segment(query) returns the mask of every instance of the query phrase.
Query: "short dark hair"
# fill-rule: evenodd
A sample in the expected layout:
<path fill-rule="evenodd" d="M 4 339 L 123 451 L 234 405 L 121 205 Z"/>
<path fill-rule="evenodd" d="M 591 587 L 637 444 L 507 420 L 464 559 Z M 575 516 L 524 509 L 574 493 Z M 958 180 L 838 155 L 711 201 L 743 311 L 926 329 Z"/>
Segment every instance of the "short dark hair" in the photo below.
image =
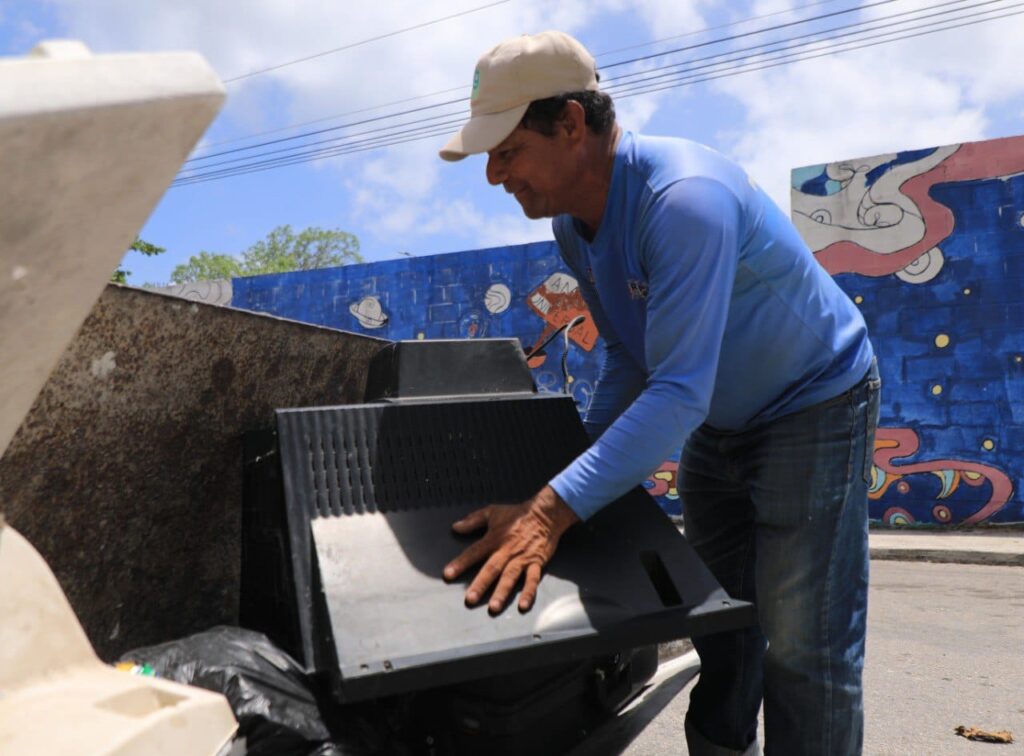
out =
<path fill-rule="evenodd" d="M 567 93 L 531 102 L 520 122 L 521 127 L 549 136 L 555 134 L 555 124 L 563 114 L 566 104 L 570 101 L 576 101 L 583 107 L 585 115 L 585 124 L 592 133 L 598 135 L 606 133 L 615 122 L 615 110 L 611 96 L 601 91 L 586 90 Z"/>

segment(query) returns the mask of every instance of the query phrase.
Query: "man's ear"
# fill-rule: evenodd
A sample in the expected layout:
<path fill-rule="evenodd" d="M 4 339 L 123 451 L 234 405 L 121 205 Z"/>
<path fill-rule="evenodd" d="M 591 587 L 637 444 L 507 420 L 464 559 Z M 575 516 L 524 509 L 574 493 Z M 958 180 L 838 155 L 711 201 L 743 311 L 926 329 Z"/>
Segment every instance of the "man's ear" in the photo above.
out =
<path fill-rule="evenodd" d="M 585 112 L 583 106 L 578 102 L 574 100 L 569 100 L 566 103 L 558 120 L 558 128 L 572 143 L 583 141 L 586 131 Z"/>

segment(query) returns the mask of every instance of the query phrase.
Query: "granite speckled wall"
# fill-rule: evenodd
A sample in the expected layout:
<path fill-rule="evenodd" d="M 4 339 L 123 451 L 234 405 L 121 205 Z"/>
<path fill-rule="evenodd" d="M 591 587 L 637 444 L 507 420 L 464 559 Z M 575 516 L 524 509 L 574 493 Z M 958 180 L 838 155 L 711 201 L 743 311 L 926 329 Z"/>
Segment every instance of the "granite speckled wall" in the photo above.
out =
<path fill-rule="evenodd" d="M 863 311 L 878 353 L 883 381 L 882 421 L 875 449 L 871 517 L 891 526 L 1024 523 L 1024 248 L 1024 136 L 860 158 L 797 169 L 792 173 L 792 218 L 818 258 Z"/>
<path fill-rule="evenodd" d="M 46 557 L 99 654 L 108 660 L 131 648 L 172 639 L 222 623 L 237 622 L 239 579 L 242 464 L 241 433 L 272 426 L 274 408 L 361 401 L 368 361 L 383 342 L 376 339 L 109 284 L 65 352 L 0 460 L 0 503 L 4 516 Z"/>

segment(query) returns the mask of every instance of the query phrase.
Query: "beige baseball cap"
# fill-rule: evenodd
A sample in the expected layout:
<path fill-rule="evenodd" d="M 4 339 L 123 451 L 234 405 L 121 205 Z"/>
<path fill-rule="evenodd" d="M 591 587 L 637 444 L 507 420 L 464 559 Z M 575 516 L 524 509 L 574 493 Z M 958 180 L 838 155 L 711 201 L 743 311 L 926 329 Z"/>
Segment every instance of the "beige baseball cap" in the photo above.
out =
<path fill-rule="evenodd" d="M 567 93 L 598 89 L 595 60 L 581 43 L 563 32 L 547 31 L 534 35 L 523 35 L 503 41 L 480 58 L 475 69 L 471 97 L 471 118 L 440 152 L 440 157 L 449 161 L 458 161 L 471 154 L 487 152 L 501 143 L 516 127 L 532 101 Z"/>

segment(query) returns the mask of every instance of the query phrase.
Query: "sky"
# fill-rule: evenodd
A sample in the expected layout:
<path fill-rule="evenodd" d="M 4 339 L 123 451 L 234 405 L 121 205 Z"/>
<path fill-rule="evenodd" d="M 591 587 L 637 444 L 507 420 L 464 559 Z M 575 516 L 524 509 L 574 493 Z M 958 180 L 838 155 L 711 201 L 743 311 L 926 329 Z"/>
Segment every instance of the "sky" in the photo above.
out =
<path fill-rule="evenodd" d="M 374 3 L 325 0 L 0 0 L 0 55 L 26 55 L 39 40 L 58 38 L 82 39 L 95 54 L 171 50 L 199 50 L 226 83 L 227 103 L 195 150 L 192 166 L 231 167 L 241 163 L 211 164 L 284 149 L 331 138 L 370 139 L 390 133 L 372 130 L 450 113 L 457 119 L 464 104 L 437 105 L 468 96 L 477 57 L 508 36 L 559 28 L 577 37 L 594 53 L 604 82 L 631 73 L 635 82 L 664 73 L 655 70 L 673 63 L 690 65 L 689 82 L 682 86 L 662 77 L 662 91 L 616 97 L 618 120 L 625 129 L 698 140 L 737 161 L 788 211 L 792 167 L 1023 133 L 1024 77 L 1020 75 L 1019 52 L 1024 27 L 1023 4 L 1004 0 L 790 0 L 379 0 Z M 236 176 L 170 187 L 141 231 L 142 238 L 169 251 L 152 259 L 130 252 L 124 260 L 131 284 L 167 284 L 173 268 L 201 251 L 238 254 L 281 224 L 341 229 L 356 234 L 367 262 L 551 239 L 550 222 L 525 220 L 512 196 L 486 183 L 482 155 L 451 164 L 436 156 L 448 137 L 436 134 L 423 139 Z M 849 23 L 847 46 L 886 39 L 889 43 L 835 54 L 827 49 L 837 41 L 796 48 Z M 810 59 L 751 71 L 776 59 L 770 51 L 789 47 Z M 215 153 L 283 139 L 288 140 L 210 158 Z M 945 31 L 904 39 L 893 36 L 945 27 Z"/>

